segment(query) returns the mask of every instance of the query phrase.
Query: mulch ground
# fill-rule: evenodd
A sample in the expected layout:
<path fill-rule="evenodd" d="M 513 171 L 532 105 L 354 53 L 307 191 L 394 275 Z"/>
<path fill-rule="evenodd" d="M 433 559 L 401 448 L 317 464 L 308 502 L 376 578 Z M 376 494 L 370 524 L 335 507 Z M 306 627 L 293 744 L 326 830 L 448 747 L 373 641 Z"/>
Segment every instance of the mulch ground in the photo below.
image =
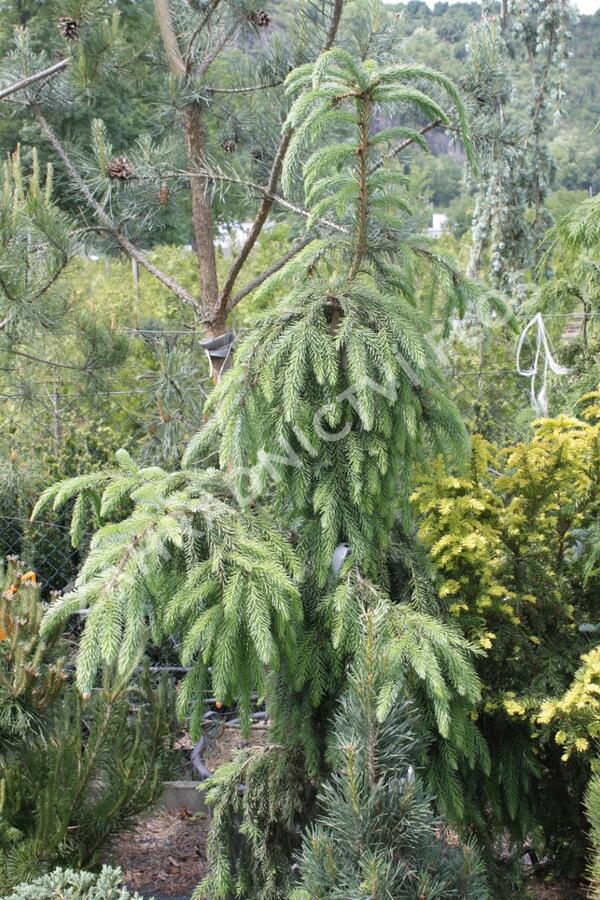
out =
<path fill-rule="evenodd" d="M 178 900 L 190 897 L 194 889 L 203 877 L 206 867 L 205 849 L 209 818 L 190 814 L 186 809 L 175 812 L 159 812 L 139 819 L 132 830 L 116 836 L 109 847 L 109 856 L 112 863 L 123 868 L 125 884 L 132 890 L 137 890 L 143 895 L 152 896 L 159 900 Z"/>
<path fill-rule="evenodd" d="M 588 896 L 585 889 L 577 886 L 571 882 L 552 883 L 539 879 L 535 879 L 527 883 L 527 892 L 526 897 L 532 900 L 584 900 Z"/>
<path fill-rule="evenodd" d="M 221 726 L 206 734 L 206 745 L 202 754 L 204 764 L 213 772 L 222 763 L 231 759 L 236 750 L 251 746 L 263 746 L 268 743 L 268 730 L 263 726 L 254 726 L 250 740 L 244 739 L 238 728 L 229 726 Z"/>
<path fill-rule="evenodd" d="M 203 877 L 206 867 L 206 841 L 209 822 L 207 816 L 192 815 L 189 811 L 182 809 L 176 812 L 159 811 L 139 817 L 133 828 L 116 836 L 108 847 L 107 860 L 123 869 L 125 883 L 130 889 L 157 900 L 187 900 Z M 202 762 L 211 770 L 230 759 L 235 750 L 250 744 L 264 744 L 267 739 L 266 728 L 254 728 L 251 741 L 244 740 L 238 728 L 218 726 L 208 733 Z M 189 736 L 183 735 L 177 744 L 183 749 L 189 749 L 194 745 Z"/>
<path fill-rule="evenodd" d="M 114 839 L 110 847 L 110 862 L 123 868 L 125 884 L 132 890 L 137 890 L 143 897 L 152 897 L 156 900 L 188 900 L 204 874 L 206 866 L 205 846 L 208 827 L 208 817 L 199 818 L 183 809 L 175 813 L 161 812 L 140 819 L 132 830 L 121 834 Z M 540 879 L 527 880 L 524 900 L 586 900 L 586 891 L 576 887 L 572 882 L 550 883 Z"/>

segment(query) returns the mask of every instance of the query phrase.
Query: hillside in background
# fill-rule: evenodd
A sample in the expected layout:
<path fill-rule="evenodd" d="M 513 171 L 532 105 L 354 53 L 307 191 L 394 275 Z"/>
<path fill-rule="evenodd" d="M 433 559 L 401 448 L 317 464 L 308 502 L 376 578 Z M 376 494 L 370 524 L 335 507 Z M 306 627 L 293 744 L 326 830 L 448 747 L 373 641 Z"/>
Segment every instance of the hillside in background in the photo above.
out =
<path fill-rule="evenodd" d="M 594 128 L 600 119 L 600 88 L 598 82 L 600 58 L 600 10 L 594 16 L 582 15 L 573 31 L 572 56 L 569 66 L 562 119 L 550 134 L 550 147 L 557 166 L 555 188 L 600 192 L 600 142 Z M 463 71 L 469 25 L 480 18 L 482 4 L 474 2 L 450 4 L 441 1 L 431 10 L 422 0 L 411 0 L 406 4 L 398 3 L 389 6 L 397 13 L 405 39 L 403 50 L 406 55 L 447 73 L 460 82 Z M 457 162 L 451 159 L 447 165 L 433 165 L 434 202 L 444 206 L 457 189 L 452 187 L 456 182 Z M 517 93 L 522 103 L 532 96 L 527 67 L 525 61 L 517 78 Z"/>

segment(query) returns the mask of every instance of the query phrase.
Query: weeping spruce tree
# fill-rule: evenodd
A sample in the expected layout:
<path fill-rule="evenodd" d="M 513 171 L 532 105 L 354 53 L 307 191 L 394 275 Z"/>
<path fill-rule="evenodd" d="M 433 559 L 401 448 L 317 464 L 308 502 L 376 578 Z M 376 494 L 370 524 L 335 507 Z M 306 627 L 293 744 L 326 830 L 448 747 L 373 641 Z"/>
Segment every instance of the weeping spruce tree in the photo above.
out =
<path fill-rule="evenodd" d="M 378 641 L 387 662 L 372 694 L 374 722 L 382 722 L 410 697 L 426 791 L 455 823 L 465 816 L 461 773 L 488 765 L 487 751 L 471 715 L 480 692 L 472 661 L 474 650 L 448 621 L 424 566 L 400 524 L 413 463 L 434 450 L 462 455 L 467 440 L 459 416 L 446 397 L 414 286 L 414 267 L 429 262 L 443 291 L 446 314 L 460 314 L 474 292 L 436 247 L 416 232 L 394 148 L 406 141 L 424 144 L 421 134 L 412 126 L 377 127 L 388 109 L 447 123 L 450 107 L 457 114 L 465 147 L 471 149 L 461 101 L 453 84 L 438 73 L 410 64 L 377 65 L 334 48 L 288 74 L 287 91 L 295 98 L 283 129 L 288 135 L 282 182 L 291 204 L 303 189 L 309 231 L 318 220 L 329 227 L 261 286 L 259 300 L 267 308 L 236 350 L 234 361 L 211 396 L 206 423 L 187 449 L 181 470 L 141 468 L 122 450 L 112 470 L 73 479 L 46 490 L 35 511 L 73 501 L 73 539 L 92 520 L 98 528 L 74 591 L 58 599 L 45 618 L 47 631 L 82 607 L 89 608 L 79 651 L 77 677 L 81 690 L 89 691 L 100 667 L 124 677 L 137 666 L 146 642 L 176 636 L 188 673 L 179 691 L 179 712 L 199 731 L 203 691 L 210 688 L 223 703 L 236 703 L 248 727 L 253 691 L 266 698 L 273 738 L 266 748 L 246 750 L 216 772 L 207 789 L 214 811 L 209 846 L 211 866 L 198 897 L 284 897 L 288 894 L 302 829 L 315 819 L 318 787 L 331 768 L 332 729 L 351 666 L 364 645 L 365 618 L 376 607 Z M 370 896 L 388 896 L 393 883 L 382 870 Z"/>

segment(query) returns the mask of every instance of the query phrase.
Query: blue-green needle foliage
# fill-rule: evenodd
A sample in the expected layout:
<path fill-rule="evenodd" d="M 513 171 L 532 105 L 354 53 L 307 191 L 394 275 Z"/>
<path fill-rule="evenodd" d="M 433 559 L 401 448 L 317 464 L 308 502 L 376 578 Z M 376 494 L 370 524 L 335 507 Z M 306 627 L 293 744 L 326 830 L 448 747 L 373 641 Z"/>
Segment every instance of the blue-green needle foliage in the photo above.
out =
<path fill-rule="evenodd" d="M 138 893 L 130 893 L 123 885 L 123 871 L 104 865 L 99 874 L 69 869 L 57 869 L 30 882 L 24 882 L 16 887 L 13 892 L 6 896 L 5 900 L 76 900 L 143 900 Z"/>
<path fill-rule="evenodd" d="M 423 897 L 433 900 L 448 900 L 453 897 L 465 900 L 484 900 L 489 896 L 481 861 L 474 846 L 448 842 L 442 823 L 434 817 L 431 803 L 418 770 L 423 751 L 416 736 L 414 711 L 408 702 L 399 702 L 382 722 L 377 716 L 378 688 L 386 679 L 390 659 L 380 633 L 382 610 L 375 607 L 363 614 L 361 623 L 364 634 L 361 649 L 335 719 L 333 738 L 335 753 L 334 771 L 321 788 L 319 800 L 320 811 L 315 823 L 306 830 L 300 860 L 301 886 L 292 893 L 293 900 L 362 900 L 367 897 L 377 900 L 412 900 Z"/>

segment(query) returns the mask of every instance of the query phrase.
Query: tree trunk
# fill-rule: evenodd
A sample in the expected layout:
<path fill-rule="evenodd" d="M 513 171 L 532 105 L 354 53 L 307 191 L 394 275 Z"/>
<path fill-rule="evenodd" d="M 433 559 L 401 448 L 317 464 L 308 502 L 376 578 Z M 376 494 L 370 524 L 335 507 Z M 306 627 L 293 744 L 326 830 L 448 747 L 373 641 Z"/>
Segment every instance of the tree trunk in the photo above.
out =
<path fill-rule="evenodd" d="M 192 223 L 194 246 L 197 259 L 201 292 L 201 307 L 203 322 L 208 331 L 213 330 L 215 336 L 224 332 L 224 319 L 218 312 L 218 300 L 219 296 L 211 205 L 203 180 L 192 175 L 190 179 L 192 206 Z M 182 55 L 174 28 L 168 0 L 154 0 L 155 11 L 169 68 L 176 77 L 184 79 L 188 77 L 189 73 Z M 197 103 L 192 103 L 183 110 L 182 121 L 185 134 L 187 153 L 191 172 L 202 169 L 205 158 L 205 149 L 201 106 Z M 223 322 L 215 321 L 222 317 Z"/>
<path fill-rule="evenodd" d="M 216 336 L 222 334 L 225 328 L 224 316 L 220 314 L 218 307 L 219 296 L 211 205 L 204 179 L 192 176 L 190 180 L 192 207 L 192 225 L 194 241 L 194 248 L 196 253 L 201 291 L 201 304 L 204 323 L 210 336 Z M 202 169 L 205 157 L 205 148 L 201 109 L 197 103 L 185 108 L 182 115 L 187 150 L 191 171 Z"/>

